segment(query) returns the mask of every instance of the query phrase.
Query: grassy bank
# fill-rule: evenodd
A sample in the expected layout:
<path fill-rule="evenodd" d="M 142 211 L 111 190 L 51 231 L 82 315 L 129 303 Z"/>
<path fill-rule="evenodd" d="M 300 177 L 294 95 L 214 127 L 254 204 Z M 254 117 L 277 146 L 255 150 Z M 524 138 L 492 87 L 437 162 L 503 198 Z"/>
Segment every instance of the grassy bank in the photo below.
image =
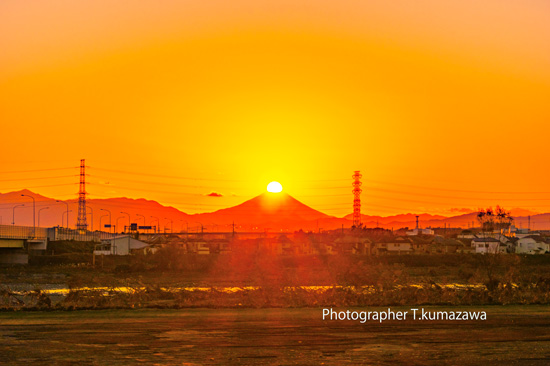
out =
<path fill-rule="evenodd" d="M 152 256 L 105 257 L 93 267 L 87 262 L 56 265 L 36 265 L 3 268 L 0 274 L 0 307 L 5 310 L 20 309 L 91 309 L 147 307 L 183 308 L 192 307 L 229 308 L 237 307 L 285 307 L 407 305 L 442 304 L 450 305 L 497 304 L 550 304 L 550 256 L 486 255 L 412 255 L 372 257 L 364 256 L 268 256 L 257 253 L 235 253 L 224 255 L 184 255 L 172 249 L 162 251 Z M 52 296 L 45 290 L 54 285 L 71 289 L 67 296 Z M 311 290 L 301 286 L 327 286 L 322 290 Z M 203 291 L 191 291 L 185 287 L 207 287 Z M 227 287 L 239 287 L 238 291 L 227 291 Z M 73 255 L 84 256 L 88 254 L 78 253 Z M 128 289 L 121 292 L 120 287 Z"/>

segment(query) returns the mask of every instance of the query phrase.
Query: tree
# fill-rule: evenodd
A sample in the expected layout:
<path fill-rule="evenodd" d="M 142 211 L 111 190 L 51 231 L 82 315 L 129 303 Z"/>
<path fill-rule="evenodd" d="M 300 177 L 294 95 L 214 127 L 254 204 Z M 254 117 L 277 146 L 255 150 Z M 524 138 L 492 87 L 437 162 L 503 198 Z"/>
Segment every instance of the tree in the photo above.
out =
<path fill-rule="evenodd" d="M 485 270 L 487 277 L 487 281 L 486 286 L 490 291 L 497 287 L 499 282 L 497 273 L 506 267 L 507 262 L 500 253 L 499 249 L 504 230 L 509 228 L 513 220 L 510 212 L 497 205 L 494 210 L 490 207 L 486 209 L 480 209 L 477 216 L 478 221 L 481 227 L 481 232 L 484 239 L 491 237 L 500 241 L 494 248 L 487 247 L 487 252 L 483 255 L 478 257 L 481 265 Z"/>
<path fill-rule="evenodd" d="M 486 209 L 480 209 L 478 213 L 477 218 L 478 222 L 480 223 L 482 232 L 486 233 L 487 232 L 501 231 L 507 229 L 511 226 L 513 219 L 510 212 L 499 206 L 497 206 L 494 210 L 490 207 Z"/>

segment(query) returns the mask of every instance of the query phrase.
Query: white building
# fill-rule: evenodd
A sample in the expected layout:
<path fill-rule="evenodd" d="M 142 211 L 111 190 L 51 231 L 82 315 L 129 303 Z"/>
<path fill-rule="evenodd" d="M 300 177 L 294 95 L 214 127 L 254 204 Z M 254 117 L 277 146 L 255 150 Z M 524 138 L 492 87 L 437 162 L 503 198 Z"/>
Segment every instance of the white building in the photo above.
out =
<path fill-rule="evenodd" d="M 471 230 L 464 230 L 459 234 L 458 234 L 457 238 L 460 239 L 473 239 L 477 237 Z"/>
<path fill-rule="evenodd" d="M 506 246 L 503 245 L 502 246 L 500 240 L 490 237 L 486 238 L 474 238 L 471 244 L 474 249 L 476 253 L 491 253 L 495 254 L 497 253 L 506 252 Z"/>
<path fill-rule="evenodd" d="M 550 244 L 543 241 L 541 237 L 537 235 L 533 235 L 529 236 L 523 237 L 517 240 L 516 247 L 516 253 L 525 254 L 543 254 L 550 251 Z"/>
<path fill-rule="evenodd" d="M 133 238 L 128 235 L 120 235 L 110 239 L 102 240 L 101 244 L 97 245 L 94 251 L 94 255 L 129 255 L 134 250 L 139 250 L 145 248 L 150 245 L 146 243 Z"/>
<path fill-rule="evenodd" d="M 425 235 L 434 235 L 434 230 L 427 228 L 423 229 L 419 228 L 416 228 L 411 231 L 407 231 L 406 233 L 408 236 Z"/>

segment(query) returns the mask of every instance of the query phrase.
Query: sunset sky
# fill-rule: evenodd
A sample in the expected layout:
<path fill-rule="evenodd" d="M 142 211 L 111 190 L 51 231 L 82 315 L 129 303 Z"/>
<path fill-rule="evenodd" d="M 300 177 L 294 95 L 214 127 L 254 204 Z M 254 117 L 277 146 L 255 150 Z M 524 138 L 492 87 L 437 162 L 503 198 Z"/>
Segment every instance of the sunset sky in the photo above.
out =
<path fill-rule="evenodd" d="M 188 213 L 207 212 L 237 204 L 264 192 L 269 181 L 280 181 L 286 193 L 327 214 L 342 216 L 352 212 L 351 176 L 356 169 L 363 173 L 363 213 L 383 215 L 410 212 L 452 214 L 462 209 L 500 204 L 508 208 L 521 207 L 540 212 L 550 212 L 550 138 L 550 1 L 543 1 L 251 1 L 1 1 L 0 8 L 0 193 L 27 188 L 44 195 L 64 199 L 76 197 L 79 159 L 87 159 L 90 198 L 127 197 L 153 199 Z M 215 191 L 223 197 L 206 196 Z"/>

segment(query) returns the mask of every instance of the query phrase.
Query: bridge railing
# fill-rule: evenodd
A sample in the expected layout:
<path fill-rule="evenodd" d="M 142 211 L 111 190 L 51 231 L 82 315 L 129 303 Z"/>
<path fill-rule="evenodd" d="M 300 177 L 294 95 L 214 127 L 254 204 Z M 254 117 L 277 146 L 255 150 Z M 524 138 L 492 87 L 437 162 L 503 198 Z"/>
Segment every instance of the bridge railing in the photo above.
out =
<path fill-rule="evenodd" d="M 104 239 L 111 238 L 116 235 L 107 232 L 95 231 L 94 232 L 81 230 L 69 229 L 61 227 L 54 227 L 48 229 L 48 239 L 52 241 L 70 240 L 81 241 L 86 241 L 99 242 Z"/>
<path fill-rule="evenodd" d="M 23 226 L 5 225 L 0 225 L 0 238 L 17 239 L 47 239 L 47 228 Z"/>
<path fill-rule="evenodd" d="M 53 241 L 65 240 L 86 241 L 90 241 L 99 242 L 104 239 L 108 239 L 116 235 L 111 233 L 96 231 L 94 232 L 63 228 L 64 227 L 57 227 L 49 228 L 26 226 L 0 225 L 0 238 L 11 239 L 35 239 L 42 240 L 46 239 Z"/>

